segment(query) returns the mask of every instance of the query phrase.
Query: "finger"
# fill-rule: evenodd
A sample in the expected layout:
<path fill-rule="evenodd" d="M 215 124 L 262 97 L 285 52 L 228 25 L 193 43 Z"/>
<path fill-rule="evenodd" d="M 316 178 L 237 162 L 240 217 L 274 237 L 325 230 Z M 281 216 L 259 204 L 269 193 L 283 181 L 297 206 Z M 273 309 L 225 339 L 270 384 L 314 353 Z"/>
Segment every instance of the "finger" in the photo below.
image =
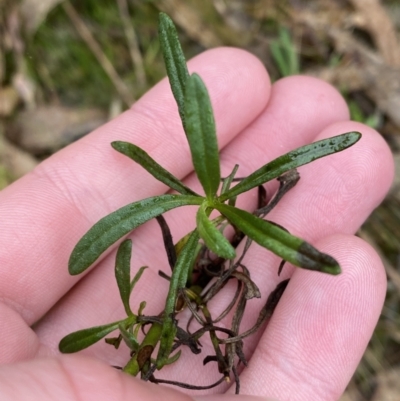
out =
<path fill-rule="evenodd" d="M 0 364 L 10 363 L 34 357 L 39 351 L 41 345 L 35 332 L 29 327 L 21 316 L 12 308 L 3 303 L 0 302 L 0 314 L 2 323 L 0 326 L 0 336 L 1 340 L 0 345 Z"/>
<path fill-rule="evenodd" d="M 0 398 L 5 401 L 12 400 L 36 400 L 44 401 L 48 400 L 71 401 L 112 400 L 119 401 L 135 399 L 149 401 L 160 399 L 168 401 L 190 401 L 191 398 L 177 391 L 134 379 L 98 361 L 77 356 L 66 356 L 55 359 L 49 358 L 34 360 L 13 365 L 5 365 L 0 368 Z"/>
<path fill-rule="evenodd" d="M 345 235 L 335 235 L 317 243 L 317 248 L 332 255 L 341 263 L 343 272 L 339 277 L 296 269 L 288 286 L 252 357 L 248 368 L 241 373 L 241 381 L 243 392 L 247 394 L 267 395 L 282 400 L 298 400 L 315 399 L 327 401 L 339 399 L 356 368 L 368 343 L 380 313 L 385 296 L 386 282 L 385 271 L 379 258 L 372 248 L 359 238 Z"/>
<path fill-rule="evenodd" d="M 310 142 L 319 130 L 335 121 L 346 118 L 348 114 L 346 106 L 338 92 L 326 83 L 312 78 L 298 77 L 284 80 L 274 86 L 270 102 L 262 114 L 228 146 L 222 152 L 223 165 L 235 164 L 234 155 L 238 157 L 245 170 L 247 163 L 253 163 L 257 167 L 267 162 L 269 158 L 293 149 L 291 138 L 298 145 Z M 114 253 L 105 260 L 80 283 L 74 290 L 63 299 L 63 303 L 52 311 L 40 324 L 37 328 L 41 341 L 55 351 L 60 338 L 72 331 L 116 320 L 123 317 L 123 310 L 115 283 L 113 268 L 115 257 Z M 167 283 L 157 276 L 157 270 L 162 269 L 168 271 L 167 261 L 161 244 L 161 251 L 154 252 L 154 249 L 160 249 L 161 235 L 156 222 L 151 222 L 133 232 L 133 248 L 132 271 L 143 265 L 149 266 L 133 294 L 132 301 L 134 308 L 143 300 L 151 299 L 146 308 L 145 314 L 159 314 L 165 302 Z M 168 213 L 167 218 L 176 240 L 193 228 L 194 221 L 193 214 L 184 210 L 177 210 L 176 214 Z M 112 350 L 105 351 L 103 343 L 85 351 L 89 354 L 105 358 L 110 357 L 114 358 Z M 111 360 L 114 364 L 123 363 L 124 354 Z M 265 139 L 266 132 L 272 132 L 276 136 Z M 262 150 L 270 153 L 269 157 L 264 156 Z M 281 109 L 287 110 L 285 117 L 281 113 Z M 104 302 L 104 294 L 107 294 L 107 302 Z M 251 203 L 255 198 L 246 200 Z M 193 177 L 189 181 L 192 186 Z M 270 147 L 264 144 L 270 142 Z M 294 92 L 289 92 L 292 87 Z M 284 118 L 285 122 L 280 121 Z"/>
<path fill-rule="evenodd" d="M 107 401 L 111 400 L 118 401 L 132 400 L 151 401 L 193 401 L 194 399 L 183 393 L 163 386 L 141 381 L 95 360 L 78 356 L 63 356 L 65 357 L 40 359 L 22 363 L 0 367 L 0 399 L 4 401 L 19 400 L 44 401 L 57 399 L 59 401 Z M 219 396 L 215 395 L 206 397 L 196 397 L 196 401 L 273 401 L 272 399 L 250 396 Z"/>
<path fill-rule="evenodd" d="M 149 180 L 149 175 L 131 161 L 114 151 L 109 145 L 112 140 L 127 140 L 141 146 L 166 168 L 181 178 L 192 170 L 188 147 L 179 120 L 178 114 L 167 81 L 163 80 L 128 111 L 91 134 L 45 161 L 32 173 L 2 191 L 0 195 L 0 214 L 2 223 L 0 261 L 2 278 L 0 288 L 2 298 L 31 324 L 46 312 L 79 278 L 68 276 L 66 267 L 69 255 L 79 238 L 100 218 L 126 204 L 165 191 L 166 187 L 154 180 Z M 266 105 L 269 94 L 269 80 L 264 68 L 258 59 L 248 53 L 237 49 L 223 48 L 206 52 L 189 63 L 190 71 L 199 71 L 209 88 L 216 116 L 220 147 L 224 146 L 259 114 Z"/>

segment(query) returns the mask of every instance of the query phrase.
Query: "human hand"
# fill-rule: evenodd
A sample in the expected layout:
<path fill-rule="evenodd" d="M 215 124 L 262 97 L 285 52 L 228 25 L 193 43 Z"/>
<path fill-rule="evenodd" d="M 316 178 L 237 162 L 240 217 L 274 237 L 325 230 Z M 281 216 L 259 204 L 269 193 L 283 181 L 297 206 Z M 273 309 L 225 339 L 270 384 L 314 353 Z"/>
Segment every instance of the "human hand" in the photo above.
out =
<path fill-rule="evenodd" d="M 354 147 L 300 168 L 301 180 L 282 200 L 268 217 L 337 259 L 344 272 L 336 277 L 285 266 L 281 277 L 277 278 L 278 258 L 254 244 L 246 256 L 246 264 L 258 286 L 267 294 L 280 281 L 290 276 L 291 280 L 264 333 L 246 339 L 245 351 L 250 361 L 241 374 L 241 393 L 285 400 L 337 400 L 354 372 L 376 324 L 385 295 L 386 277 L 381 261 L 369 245 L 353 235 L 387 192 L 393 177 L 393 162 L 387 145 L 373 129 L 349 120 L 346 104 L 339 94 L 326 83 L 309 77 L 292 77 L 281 80 L 272 86 L 261 63 L 245 51 L 223 48 L 206 52 L 189 62 L 189 70 L 198 72 L 208 87 L 215 112 L 223 176 L 227 175 L 236 162 L 240 165 L 238 175 L 243 176 L 283 153 L 313 141 L 350 131 L 360 131 L 364 136 Z M 115 250 L 98 262 L 86 277 L 68 275 L 67 262 L 74 245 L 89 228 L 103 216 L 128 203 L 164 192 L 166 188 L 130 160 L 114 151 L 109 144 L 112 140 L 125 140 L 140 146 L 168 170 L 196 189 L 189 151 L 168 83 L 165 79 L 137 102 L 129 111 L 43 162 L 35 171 L 0 192 L 1 249 L 0 254 L 0 314 L 2 321 L 0 332 L 0 400 L 54 400 L 190 400 L 189 396 L 175 390 L 142 382 L 116 370 L 108 365 L 124 365 L 127 353 L 117 353 L 101 342 L 78 355 L 58 356 L 58 342 L 65 335 L 73 331 L 114 321 L 122 317 L 123 312 L 114 278 Z M 135 309 L 141 300 L 150 300 L 145 313 L 159 313 L 165 301 L 167 286 L 157 275 L 158 270 L 167 266 L 165 252 L 153 252 L 152 241 L 161 239 L 158 226 L 151 222 L 133 232 L 132 270 L 144 265 L 149 266 L 132 295 L 131 302 Z M 207 384 L 215 381 L 216 370 L 185 365 L 184 355 L 178 364 L 165 370 L 166 374 L 190 383 Z M 166 217 L 176 240 L 194 226 L 194 213 L 189 209 L 178 218 L 173 210 Z M 239 203 L 250 210 L 255 207 L 256 196 L 251 193 L 241 197 Z M 245 316 L 243 324 L 254 322 L 258 312 L 254 309 L 254 315 Z M 273 193 L 277 183 L 267 183 L 267 193 Z"/>

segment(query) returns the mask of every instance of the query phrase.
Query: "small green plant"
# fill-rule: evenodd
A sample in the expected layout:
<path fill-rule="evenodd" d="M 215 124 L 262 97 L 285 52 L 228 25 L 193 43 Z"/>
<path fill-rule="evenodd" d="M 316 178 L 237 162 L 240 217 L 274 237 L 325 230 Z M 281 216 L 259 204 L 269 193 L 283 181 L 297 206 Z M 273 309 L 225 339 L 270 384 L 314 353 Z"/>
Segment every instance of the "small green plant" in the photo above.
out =
<path fill-rule="evenodd" d="M 204 191 L 204 196 L 195 192 L 161 166 L 144 151 L 131 143 L 116 141 L 111 144 L 114 149 L 138 163 L 158 180 L 178 193 L 152 197 L 126 205 L 97 222 L 76 245 L 69 259 L 69 273 L 75 275 L 84 272 L 113 244 L 150 219 L 156 218 L 160 226 L 172 275 L 159 272 L 169 283 L 168 295 L 163 310 L 156 316 L 143 315 L 146 302 L 141 303 L 136 314 L 130 306 L 130 296 L 146 267 L 142 267 L 131 279 L 130 266 L 132 247 L 131 240 L 124 240 L 119 246 L 116 257 L 115 274 L 121 298 L 127 317 L 112 323 L 75 332 L 64 337 L 59 344 L 61 352 L 67 353 L 79 351 L 93 344 L 114 331 L 120 332 L 116 337 L 107 338 L 106 342 L 117 348 L 123 340 L 130 349 L 130 358 L 122 370 L 134 376 L 157 383 L 167 383 L 193 389 L 210 388 L 234 376 L 237 394 L 240 387 L 237 363 L 248 364 L 242 349 L 244 339 L 259 329 L 271 316 L 289 281 L 283 280 L 269 296 L 253 327 L 245 331 L 241 331 L 241 321 L 249 300 L 260 297 L 260 290 L 251 279 L 250 269 L 244 265 L 243 259 L 253 240 L 282 258 L 279 273 L 286 261 L 303 268 L 331 274 L 339 274 L 341 270 L 336 260 L 298 237 L 292 235 L 284 228 L 264 218 L 299 180 L 296 168 L 320 158 L 343 150 L 355 144 L 361 137 L 360 133 L 350 132 L 304 146 L 277 158 L 246 177 L 236 178 L 238 165 L 234 166 L 231 175 L 221 179 L 219 154 L 213 113 L 207 89 L 198 74 L 189 74 L 174 24 L 168 16 L 161 13 L 159 25 L 160 42 L 171 86 L 190 148 L 194 169 Z M 155 378 L 155 371 L 175 362 L 180 358 L 180 347 L 186 346 L 195 354 L 200 354 L 199 339 L 209 338 L 215 354 L 206 356 L 203 363 L 215 361 L 222 377 L 214 384 L 203 386 Z M 163 214 L 172 209 L 189 205 L 197 206 L 195 228 L 175 244 Z M 237 282 L 236 293 L 223 312 L 214 317 L 207 304 L 231 279 Z M 237 196 L 254 188 L 259 188 L 259 203 L 257 209 L 250 213 L 235 206 Z M 274 197 L 267 203 L 263 184 L 277 178 L 281 185 Z M 186 328 L 180 327 L 178 317 L 183 310 L 190 310 L 191 316 Z M 237 255 L 236 247 L 244 238 L 246 242 L 241 255 Z M 211 211 L 220 212 L 217 217 L 210 219 Z M 228 236 L 228 227 L 233 227 L 233 235 Z M 225 318 L 224 325 L 217 324 Z M 231 323 L 226 321 L 231 315 Z"/>
<path fill-rule="evenodd" d="M 371 114 L 367 115 L 365 114 L 359 105 L 355 100 L 348 100 L 348 105 L 350 113 L 351 119 L 355 121 L 362 122 L 362 123 L 371 127 L 377 130 L 382 121 L 382 115 L 377 111 Z"/>
<path fill-rule="evenodd" d="M 270 43 L 270 49 L 271 55 L 277 67 L 279 72 L 282 77 L 298 74 L 300 73 L 300 67 L 299 56 L 292 38 L 291 38 L 289 30 L 280 26 L 278 39 L 275 40 Z"/>

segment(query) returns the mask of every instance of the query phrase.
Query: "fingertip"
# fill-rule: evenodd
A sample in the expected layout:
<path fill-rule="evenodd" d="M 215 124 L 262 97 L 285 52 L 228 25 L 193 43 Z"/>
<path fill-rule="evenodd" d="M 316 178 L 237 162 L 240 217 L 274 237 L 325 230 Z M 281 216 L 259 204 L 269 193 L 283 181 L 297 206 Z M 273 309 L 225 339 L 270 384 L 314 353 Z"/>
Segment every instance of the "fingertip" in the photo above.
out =
<path fill-rule="evenodd" d="M 273 110 L 276 120 L 281 121 L 286 121 L 297 120 L 299 125 L 309 126 L 311 122 L 314 128 L 313 133 L 314 136 L 325 127 L 338 121 L 344 121 L 349 120 L 349 111 L 346 101 L 336 88 L 324 81 L 313 77 L 301 75 L 296 75 L 283 78 L 275 82 L 272 87 L 271 100 L 269 106 L 269 110 Z M 294 131 L 292 135 L 297 135 Z"/>
<path fill-rule="evenodd" d="M 296 268 L 285 296 L 288 296 L 284 309 L 292 310 L 298 323 L 302 327 L 304 335 L 309 340 L 320 328 L 324 334 L 322 345 L 332 358 L 348 358 L 358 363 L 374 329 L 382 308 L 386 292 L 386 274 L 381 260 L 372 246 L 359 237 L 343 234 L 336 234 L 322 239 L 315 243 L 316 248 L 320 251 L 334 257 L 340 264 L 343 273 L 336 276 Z M 354 338 L 358 338 L 357 345 L 354 344 Z M 347 346 L 349 352 L 344 352 Z M 312 349 L 316 349 L 315 342 Z M 308 342 L 309 347 L 313 342 Z"/>
<path fill-rule="evenodd" d="M 251 361 L 248 368 L 242 374 L 242 388 L 249 394 L 270 394 L 283 399 L 299 400 L 310 399 L 337 400 L 341 395 L 352 376 L 368 344 L 380 314 L 385 297 L 386 283 L 386 276 L 381 260 L 371 246 L 358 237 L 338 234 L 323 239 L 314 244 L 320 251 L 329 254 L 337 259 L 342 268 L 342 273 L 336 276 L 295 268 L 292 278 L 279 303 Z M 262 370 L 269 376 L 269 384 L 266 388 L 262 380 L 253 380 L 254 373 Z"/>
<path fill-rule="evenodd" d="M 271 82 L 267 71 L 262 63 L 256 56 L 245 50 L 231 47 L 221 47 L 205 51 L 188 62 L 188 67 L 190 72 L 198 72 L 213 91 L 211 95 L 214 105 L 218 111 L 220 104 L 223 108 L 227 101 L 234 103 L 238 102 L 242 107 L 246 107 L 249 103 L 253 109 L 255 107 L 255 115 L 263 110 L 269 98 L 271 87 Z"/>
<path fill-rule="evenodd" d="M 316 394 L 324 399 L 334 399 L 343 392 L 359 363 L 377 324 L 386 295 L 386 274 L 381 260 L 373 248 L 361 238 L 350 235 L 337 234 L 318 241 L 315 245 L 320 251 L 333 256 L 341 265 L 342 273 L 336 276 L 296 269 L 291 281 L 292 288 L 287 292 L 288 301 L 285 305 L 285 312 L 291 311 L 292 326 L 298 333 L 286 338 L 290 349 L 300 349 L 300 354 L 290 356 L 293 361 L 303 360 L 303 366 L 296 367 L 313 375 L 313 379 L 320 382 L 320 387 Z M 330 377 L 329 382 L 325 381 L 325 377 Z"/>
<path fill-rule="evenodd" d="M 316 116 L 320 113 L 324 115 L 326 122 L 329 118 L 334 122 L 341 120 L 349 120 L 350 116 L 348 106 L 344 98 L 336 88 L 327 82 L 311 76 L 301 75 L 292 75 L 294 76 L 285 77 L 277 81 L 274 85 L 274 91 L 282 92 L 284 97 L 285 93 L 291 96 L 295 95 L 299 97 L 299 101 L 305 114 L 309 115 L 314 112 Z"/>
<path fill-rule="evenodd" d="M 370 335 L 379 317 L 386 294 L 387 278 L 384 266 L 378 254 L 372 246 L 361 238 L 353 235 L 337 234 L 320 240 L 317 244 L 318 249 L 335 257 L 338 261 L 342 269 L 342 273 L 338 278 L 338 282 L 334 283 L 337 288 L 347 292 L 353 298 L 357 305 L 364 308 L 366 313 L 374 318 L 370 318 L 371 326 L 369 331 Z"/>
<path fill-rule="evenodd" d="M 361 123 L 353 121 L 339 121 L 325 128 L 320 134 L 317 139 L 322 139 L 327 138 L 347 132 L 356 131 L 361 133 L 361 138 L 355 145 L 336 155 L 329 157 L 324 163 L 337 172 L 341 171 L 341 175 L 337 174 L 338 178 L 347 183 L 347 188 L 354 193 L 358 191 L 365 194 L 357 197 L 364 200 L 362 206 L 365 207 L 368 213 L 364 217 L 364 221 L 371 211 L 381 203 L 389 190 L 393 182 L 395 169 L 393 155 L 387 143 L 381 135 L 373 128 Z M 349 198 L 345 201 L 351 202 Z M 352 203 L 350 207 L 356 206 Z"/>

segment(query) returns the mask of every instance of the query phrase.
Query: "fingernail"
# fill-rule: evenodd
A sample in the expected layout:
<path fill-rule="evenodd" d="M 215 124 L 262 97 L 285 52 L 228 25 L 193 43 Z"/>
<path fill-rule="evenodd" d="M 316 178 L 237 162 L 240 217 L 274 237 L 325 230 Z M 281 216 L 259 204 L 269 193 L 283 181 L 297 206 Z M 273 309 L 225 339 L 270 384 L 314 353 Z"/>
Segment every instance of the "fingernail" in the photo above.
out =
<path fill-rule="evenodd" d="M 192 397 L 194 401 L 279 401 L 276 399 L 261 397 L 246 395 L 223 394 L 222 394 L 214 394 L 216 395 L 198 396 Z"/>

